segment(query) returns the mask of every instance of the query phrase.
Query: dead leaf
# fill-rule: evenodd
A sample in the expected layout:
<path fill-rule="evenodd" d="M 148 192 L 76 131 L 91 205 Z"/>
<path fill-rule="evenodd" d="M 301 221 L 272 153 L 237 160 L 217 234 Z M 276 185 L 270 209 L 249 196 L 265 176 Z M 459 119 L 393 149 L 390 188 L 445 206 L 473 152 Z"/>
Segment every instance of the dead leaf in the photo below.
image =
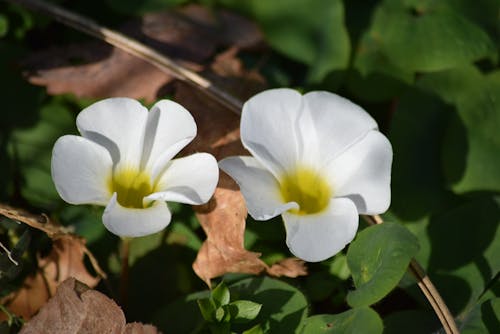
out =
<path fill-rule="evenodd" d="M 304 276 L 308 274 L 306 264 L 305 266 L 305 261 L 297 258 L 286 258 L 274 264 L 269 268 L 267 269 L 267 273 L 272 276 L 278 277 L 283 276 L 294 278 L 300 276 Z"/>
<path fill-rule="evenodd" d="M 241 193 L 234 189 L 228 189 L 228 183 L 233 182 L 227 175 L 221 174 L 219 185 L 212 199 L 206 205 L 200 206 L 195 208 L 197 216 L 207 236 L 206 240 L 200 249 L 193 265 L 195 273 L 210 286 L 210 279 L 230 272 L 234 272 L 256 274 L 260 273 L 266 266 L 264 262 L 259 259 L 260 254 L 247 251 L 243 245 L 243 237 L 247 212 Z"/>
<path fill-rule="evenodd" d="M 155 326 L 142 324 L 142 323 L 133 322 L 126 325 L 123 334 L 159 334 L 161 333 Z"/>
<path fill-rule="evenodd" d="M 0 215 L 2 215 L 13 220 L 21 222 L 46 233 L 51 239 L 61 236 L 66 235 L 70 232 L 62 226 L 54 224 L 46 215 L 38 215 L 32 214 L 22 209 L 12 207 L 4 204 L 0 204 Z"/>
<path fill-rule="evenodd" d="M 71 93 L 79 97 L 92 98 L 103 98 L 117 96 L 125 96 L 152 102 L 170 92 L 168 85 L 174 78 L 146 62 L 101 42 L 92 42 L 55 48 L 35 53 L 23 61 L 27 78 L 31 83 L 46 87 L 49 94 Z M 215 12 L 198 5 L 191 5 L 183 8 L 166 12 L 146 14 L 141 20 L 128 23 L 121 29 L 124 33 L 163 53 L 191 70 L 200 71 L 205 68 L 206 63 L 219 47 L 235 45 L 239 48 L 246 48 L 255 46 L 262 42 L 262 35 L 256 25 L 243 17 L 225 11 Z"/>
<path fill-rule="evenodd" d="M 85 254 L 88 252 L 83 239 L 70 235 L 59 236 L 53 243 L 52 251 L 45 257 L 38 258 L 38 269 L 34 274 L 27 277 L 23 283 L 21 288 L 2 299 L 2 303 L 9 307 L 10 311 L 26 319 L 30 319 L 47 301 L 55 292 L 60 283 L 70 277 L 74 277 L 91 287 L 95 287 L 100 280 L 100 276 L 94 276 L 87 271 L 83 262 Z"/>
<path fill-rule="evenodd" d="M 308 274 L 304 262 L 298 259 L 285 259 L 270 267 L 259 258 L 261 254 L 245 250 L 244 245 L 244 234 L 247 211 L 241 193 L 232 179 L 226 173 L 221 173 L 218 186 L 212 199 L 206 205 L 195 207 L 196 214 L 207 236 L 206 240 L 200 249 L 192 268 L 198 276 L 210 287 L 212 278 L 228 273 L 238 273 L 259 274 L 265 271 L 274 276 L 296 277 Z"/>
<path fill-rule="evenodd" d="M 103 294 L 94 290 L 89 289 L 89 287 L 73 278 L 68 278 L 59 286 L 55 295 L 41 308 L 40 312 L 24 325 L 20 332 L 22 334 L 40 334 L 65 333 L 69 334 L 76 333 L 82 334 L 87 333 L 91 334 L 98 333 L 156 334 L 160 332 L 150 325 L 132 324 L 127 326 L 124 314 L 119 306 L 112 300 Z"/>

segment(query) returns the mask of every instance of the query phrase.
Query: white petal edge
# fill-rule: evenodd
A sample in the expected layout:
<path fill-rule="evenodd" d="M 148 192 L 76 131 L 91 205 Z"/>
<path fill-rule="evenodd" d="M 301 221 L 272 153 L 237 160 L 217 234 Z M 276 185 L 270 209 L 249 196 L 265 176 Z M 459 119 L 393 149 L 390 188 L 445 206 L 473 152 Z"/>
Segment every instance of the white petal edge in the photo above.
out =
<path fill-rule="evenodd" d="M 243 106 L 241 120 L 241 139 L 243 144 L 259 162 L 277 177 L 294 166 L 297 160 L 298 152 L 297 132 L 299 127 L 298 122 L 298 117 L 303 104 L 301 94 L 294 90 L 285 88 L 273 89 L 264 91 L 250 98 Z"/>
<path fill-rule="evenodd" d="M 297 257 L 309 262 L 318 262 L 329 258 L 341 251 L 346 245 L 352 241 L 355 236 L 358 226 L 359 217 L 355 205 L 351 200 L 344 198 L 337 198 L 332 199 L 326 211 L 318 214 L 310 215 L 296 215 L 289 213 L 283 213 L 283 219 L 287 233 L 286 242 L 291 252 Z"/>
<path fill-rule="evenodd" d="M 83 137 L 70 135 L 66 135 L 58 139 L 53 148 L 51 163 L 51 173 L 53 181 L 58 192 L 62 199 L 71 204 L 87 204 L 106 205 L 111 195 L 107 185 L 112 171 L 112 161 L 109 152 L 103 147 Z"/>
<path fill-rule="evenodd" d="M 319 154 L 324 160 L 328 161 L 334 158 L 366 135 L 369 131 L 378 129 L 376 121 L 363 109 L 349 100 L 333 93 L 322 91 L 316 91 L 307 93 L 303 96 L 305 113 L 307 117 L 302 117 L 301 127 L 301 131 L 304 135 L 303 139 L 305 148 L 312 147 L 320 147 Z M 307 133 L 313 133 L 314 135 L 307 135 Z"/>
<path fill-rule="evenodd" d="M 140 237 L 156 233 L 164 229 L 171 222 L 171 213 L 165 202 L 154 202 L 151 207 L 142 209 L 128 208 L 121 206 L 117 201 L 117 196 L 115 192 L 109 202 L 103 214 L 103 224 L 112 233 L 121 237 Z"/>
<path fill-rule="evenodd" d="M 147 169 L 152 171 L 152 176 L 155 180 L 164 169 L 166 164 L 183 148 L 196 137 L 197 129 L 196 124 L 191 114 L 184 107 L 177 103 L 169 100 L 159 100 L 152 108 L 148 115 L 145 132 L 141 169 Z"/>
<path fill-rule="evenodd" d="M 145 203 L 156 200 L 177 202 L 182 203 L 199 205 L 207 202 L 212 196 L 218 182 L 219 172 L 216 159 L 211 154 L 205 153 L 197 153 L 187 157 L 171 160 L 158 181 L 156 188 L 161 190 L 145 197 Z"/>
<path fill-rule="evenodd" d="M 354 202 L 360 214 L 379 214 L 384 212 L 389 208 L 391 200 L 391 188 L 390 190 L 392 157 L 393 157 L 392 147 L 388 139 L 381 133 L 377 131 L 370 131 L 363 139 L 352 146 L 331 162 L 328 167 L 329 178 L 334 185 L 335 197 L 348 197 Z"/>
<path fill-rule="evenodd" d="M 294 202 L 285 203 L 280 196 L 278 182 L 274 176 L 254 158 L 249 156 L 236 156 L 223 159 L 219 163 L 219 167 L 236 181 L 239 186 L 246 203 L 249 214 L 256 220 L 266 220 L 277 216 L 288 210 L 298 208 L 298 204 Z"/>
<path fill-rule="evenodd" d="M 85 137 L 107 148 L 110 153 L 114 163 L 131 167 L 138 168 L 141 161 L 142 152 L 145 128 L 148 115 L 147 109 L 134 99 L 126 98 L 109 98 L 95 103 L 89 106 L 80 112 L 76 121 L 77 126 L 81 134 Z"/>

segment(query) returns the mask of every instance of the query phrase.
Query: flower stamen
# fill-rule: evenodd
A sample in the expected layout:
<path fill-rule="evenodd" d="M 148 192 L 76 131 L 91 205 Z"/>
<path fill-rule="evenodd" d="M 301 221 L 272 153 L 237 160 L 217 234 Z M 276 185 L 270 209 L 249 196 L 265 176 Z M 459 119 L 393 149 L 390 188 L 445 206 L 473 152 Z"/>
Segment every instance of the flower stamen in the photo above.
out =
<path fill-rule="evenodd" d="M 292 209 L 288 211 L 294 214 L 301 215 L 314 214 L 323 211 L 328 205 L 332 196 L 332 188 L 324 178 L 313 169 L 306 167 L 299 167 L 288 173 L 283 176 L 280 181 L 280 191 L 282 198 L 285 202 L 295 202 L 299 205 L 299 209 Z"/>
<path fill-rule="evenodd" d="M 114 172 L 109 182 L 109 188 L 111 193 L 117 192 L 117 200 L 123 207 L 132 208 L 144 208 L 143 202 L 143 198 L 153 192 L 153 187 L 150 181 L 150 176 L 146 172 L 137 170 L 133 168 L 125 168 Z"/>

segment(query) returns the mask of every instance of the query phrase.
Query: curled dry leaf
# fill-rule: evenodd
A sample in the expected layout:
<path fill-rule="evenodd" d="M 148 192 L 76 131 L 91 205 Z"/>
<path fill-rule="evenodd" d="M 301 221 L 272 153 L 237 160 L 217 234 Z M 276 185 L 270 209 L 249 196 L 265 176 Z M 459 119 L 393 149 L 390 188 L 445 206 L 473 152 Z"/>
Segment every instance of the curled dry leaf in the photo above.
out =
<path fill-rule="evenodd" d="M 60 283 L 70 277 L 74 277 L 83 282 L 89 286 L 94 287 L 98 284 L 100 277 L 89 273 L 84 264 L 84 257 L 88 252 L 83 239 L 70 235 L 59 236 L 53 243 L 52 251 L 45 257 L 38 257 L 38 269 L 33 275 L 27 276 L 20 289 L 14 292 L 2 299 L 2 303 L 9 307 L 10 311 L 26 319 L 30 319 L 47 301 L 55 292 Z"/>
<path fill-rule="evenodd" d="M 267 265 L 259 259 L 260 254 L 247 251 L 243 245 L 243 237 L 247 212 L 240 191 L 229 189 L 231 180 L 227 175 L 221 174 L 219 185 L 212 199 L 206 205 L 195 207 L 197 216 L 207 236 L 206 240 L 203 244 L 199 251 L 193 266 L 195 272 L 209 287 L 211 278 L 219 276 L 229 272 L 234 272 L 256 274 L 260 273 Z"/>
<path fill-rule="evenodd" d="M 267 273 L 272 276 L 278 277 L 282 276 L 291 277 L 295 277 L 307 275 L 307 268 L 304 261 L 300 259 L 296 258 L 286 258 L 274 264 L 269 268 L 267 269 Z"/>
<path fill-rule="evenodd" d="M 4 204 L 0 204 L 0 214 L 10 219 L 21 222 L 44 232 L 52 239 L 61 236 L 66 235 L 70 232 L 63 227 L 59 225 L 54 224 L 46 215 L 38 215 L 32 214 L 24 210 L 12 207 Z"/>
<path fill-rule="evenodd" d="M 25 325 L 21 330 L 21 334 L 77 333 L 81 334 L 86 333 L 92 334 L 97 333 L 158 334 L 160 332 L 150 325 L 132 324 L 126 325 L 125 317 L 120 307 L 112 300 L 103 294 L 99 292 L 92 290 L 89 287 L 73 278 L 68 278 L 59 286 L 55 295 L 41 308 L 40 312 L 29 321 Z"/>
<path fill-rule="evenodd" d="M 125 96 L 138 99 L 143 98 L 150 103 L 171 91 L 167 85 L 175 78 L 161 71 L 144 61 L 103 43 L 104 42 L 93 42 L 54 48 L 33 54 L 23 62 L 28 80 L 33 84 L 45 86 L 50 94 L 71 93 L 79 97 L 94 98 L 102 98 L 116 96 Z M 124 33 L 163 53 L 181 65 L 196 71 L 204 70 L 206 63 L 219 47 L 233 45 L 239 48 L 253 47 L 262 41 L 262 35 L 255 24 L 239 16 L 225 11 L 215 12 L 195 4 L 180 9 L 145 15 L 142 20 L 128 23 L 121 29 Z"/>
<path fill-rule="evenodd" d="M 232 179 L 223 172 L 220 177 L 219 184 L 212 199 L 206 205 L 195 207 L 196 214 L 207 236 L 206 240 L 200 249 L 193 265 L 194 272 L 210 287 L 212 278 L 231 272 L 240 273 L 259 274 L 264 271 L 273 276 L 280 276 L 295 277 L 308 274 L 304 261 L 295 258 L 282 260 L 270 267 L 259 258 L 261 254 L 245 250 L 244 245 L 244 234 L 247 211 L 241 193 Z"/>
<path fill-rule="evenodd" d="M 20 289 L 3 298 L 1 302 L 9 307 L 12 312 L 28 320 L 37 312 L 55 292 L 58 285 L 69 277 L 75 277 L 86 284 L 92 287 L 96 286 L 101 278 L 106 276 L 85 244 L 85 240 L 69 233 L 67 229 L 54 223 L 45 215 L 34 215 L 23 210 L 0 204 L 0 214 L 13 220 L 21 222 L 46 233 L 53 241 L 52 248 L 49 254 L 44 257 L 38 256 L 38 268 L 34 274 L 27 276 Z M 88 257 L 97 275 L 90 274 L 84 264 L 84 256 Z M 4 313 L 0 313 L 0 320 L 4 318 Z"/>

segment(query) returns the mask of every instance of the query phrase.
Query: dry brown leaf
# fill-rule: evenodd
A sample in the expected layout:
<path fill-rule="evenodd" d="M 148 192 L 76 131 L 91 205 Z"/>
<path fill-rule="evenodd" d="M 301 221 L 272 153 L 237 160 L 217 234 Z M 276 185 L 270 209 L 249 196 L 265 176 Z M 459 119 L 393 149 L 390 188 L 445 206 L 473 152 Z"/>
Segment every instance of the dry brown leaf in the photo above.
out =
<path fill-rule="evenodd" d="M 30 68 L 26 74 L 30 83 L 46 87 L 48 93 L 53 95 L 67 93 L 71 93 L 80 98 L 101 98 L 125 96 L 137 99 L 143 98 L 147 101 L 153 101 L 159 96 L 163 94 L 162 88 L 174 78 L 162 72 L 152 65 L 121 50 L 111 47 L 100 42 L 91 42 L 83 44 L 73 45 L 62 48 L 51 49 L 34 54 L 24 61 L 24 66 Z M 76 61 L 84 64 L 76 66 L 70 64 Z"/>
<path fill-rule="evenodd" d="M 305 261 L 297 258 L 286 258 L 272 265 L 271 267 L 267 268 L 267 273 L 272 276 L 279 277 L 281 276 L 292 277 L 292 278 L 300 276 L 304 276 L 308 274 L 306 264 L 305 266 Z"/>
<path fill-rule="evenodd" d="M 127 328 L 125 317 L 120 307 L 112 300 L 103 294 L 99 292 L 89 289 L 89 287 L 73 278 L 68 278 L 59 286 L 55 295 L 41 308 L 40 312 L 24 325 L 20 332 L 22 334 L 40 334 L 65 333 L 69 334 L 76 333 L 83 334 L 87 333 L 89 334 L 100 333 L 155 334 L 160 333 L 152 326 L 148 325 L 132 324 Z"/>
<path fill-rule="evenodd" d="M 231 186 L 232 181 L 226 174 L 221 174 L 219 185 L 212 199 L 206 205 L 195 207 L 197 216 L 207 236 L 206 240 L 203 244 L 199 251 L 193 266 L 195 273 L 210 286 L 211 279 L 229 272 L 234 272 L 256 274 L 260 273 L 267 265 L 259 259 L 260 254 L 248 251 L 244 249 L 243 242 L 245 223 L 247 212 L 241 193 L 235 189 L 236 185 Z"/>
<path fill-rule="evenodd" d="M 26 74 L 29 81 L 34 84 L 45 86 L 50 94 L 72 93 L 78 97 L 95 98 L 103 98 L 117 96 L 126 96 L 151 102 L 171 91 L 167 85 L 175 78 L 162 72 L 146 62 L 101 42 L 91 42 L 51 49 L 33 54 L 23 62 L 27 70 Z M 180 64 L 196 71 L 203 70 L 207 61 L 219 47 L 234 45 L 240 48 L 252 47 L 262 42 L 262 36 L 255 24 L 239 16 L 223 11 L 216 13 L 198 5 L 191 5 L 178 10 L 145 15 L 140 22 L 136 21 L 128 23 L 123 28 L 124 33 L 141 41 L 175 60 Z"/>
<path fill-rule="evenodd" d="M 155 326 L 142 324 L 142 323 L 133 322 L 126 325 L 123 334 L 159 334 L 161 333 Z"/>
<path fill-rule="evenodd" d="M 62 226 L 54 224 L 46 215 L 35 215 L 28 212 L 22 209 L 12 207 L 4 204 L 0 204 L 0 215 L 2 215 L 13 220 L 21 222 L 46 233 L 51 239 L 61 236 L 66 235 L 70 232 Z"/>
<path fill-rule="evenodd" d="M 35 274 L 28 276 L 23 283 L 21 288 L 2 299 L 2 303 L 9 307 L 10 311 L 26 319 L 30 319 L 47 301 L 55 292 L 60 283 L 70 277 L 74 277 L 83 282 L 89 286 L 94 287 L 98 284 L 100 277 L 91 275 L 85 267 L 83 260 L 88 251 L 85 246 L 85 240 L 71 235 L 65 235 L 59 237 L 53 241 L 53 246 L 51 251 L 46 257 L 38 258 L 38 268 Z"/>
<path fill-rule="evenodd" d="M 247 211 L 242 195 L 234 181 L 226 173 L 221 173 L 218 186 L 212 199 L 206 205 L 195 207 L 196 214 L 207 236 L 206 240 L 200 249 L 192 268 L 198 276 L 210 287 L 212 278 L 231 272 L 238 273 L 259 274 L 265 271 L 270 275 L 278 277 L 280 276 L 295 277 L 308 274 L 304 261 L 294 258 L 285 259 L 275 264 L 270 267 L 259 258 L 261 254 L 245 250 L 244 245 L 244 234 Z"/>

